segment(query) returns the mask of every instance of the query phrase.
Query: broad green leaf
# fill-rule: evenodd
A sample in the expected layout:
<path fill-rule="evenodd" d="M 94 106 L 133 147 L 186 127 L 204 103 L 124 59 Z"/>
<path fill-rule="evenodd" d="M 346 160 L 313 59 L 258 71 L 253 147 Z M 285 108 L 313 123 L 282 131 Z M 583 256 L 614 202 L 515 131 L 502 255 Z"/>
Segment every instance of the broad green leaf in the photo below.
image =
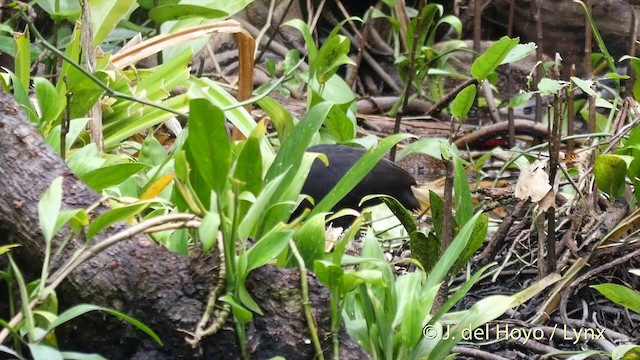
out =
<path fill-rule="evenodd" d="M 148 202 L 144 202 L 142 203 L 136 203 L 109 210 L 96 218 L 96 219 L 92 221 L 87 232 L 87 240 L 90 240 L 97 234 L 108 227 L 114 224 L 125 220 L 138 214 L 148 207 L 151 204 Z"/>
<path fill-rule="evenodd" d="M 56 177 L 49 187 L 44 193 L 38 204 L 38 211 L 40 226 L 40 228 L 47 244 L 54 238 L 56 223 L 60 209 L 62 198 L 62 187 L 63 177 Z"/>
<path fill-rule="evenodd" d="M 184 256 L 188 256 L 190 250 L 188 249 L 190 238 L 188 229 L 178 229 L 172 233 L 166 246 L 170 251 Z"/>
<path fill-rule="evenodd" d="M 529 92 L 523 92 L 515 95 L 511 98 L 506 106 L 508 108 L 516 108 L 524 105 L 527 104 L 534 94 L 535 93 Z"/>
<path fill-rule="evenodd" d="M 426 40 L 429 33 L 437 28 L 437 23 L 434 21 L 437 16 L 441 16 L 444 10 L 442 5 L 430 3 L 426 5 L 422 10 L 420 25 L 421 29 L 415 29 L 418 25 L 418 17 L 413 17 L 407 29 L 406 40 L 407 38 L 407 44 L 409 51 L 413 51 L 413 49 L 418 49 L 426 45 Z M 418 35 L 416 39 L 415 33 Z"/>
<path fill-rule="evenodd" d="M 227 120 L 233 124 L 243 135 L 249 137 L 257 124 L 253 118 L 245 108 L 239 105 L 236 99 L 232 96 L 217 83 L 207 78 L 190 78 L 191 86 L 188 93 L 190 98 L 206 98 L 213 104 L 224 110 Z M 263 158 L 271 160 L 275 155 L 275 151 L 267 139 L 261 139 L 261 151 Z"/>
<path fill-rule="evenodd" d="M 467 246 L 461 254 L 458 260 L 454 265 L 451 272 L 455 274 L 459 272 L 473 256 L 475 253 L 484 243 L 488 228 L 489 214 L 482 214 L 476 222 L 475 227 L 472 233 L 471 237 Z"/>
<path fill-rule="evenodd" d="M 57 349 L 44 345 L 31 343 L 27 345 L 34 360 L 63 360 L 62 354 Z"/>
<path fill-rule="evenodd" d="M 255 301 L 247 290 L 244 281 L 238 285 L 238 298 L 243 306 L 244 306 L 253 312 L 258 314 L 262 316 L 264 315 L 260 307 Z"/>
<path fill-rule="evenodd" d="M 338 35 L 330 38 L 324 42 L 318 53 L 318 56 L 314 64 L 310 65 L 310 69 L 315 67 L 315 74 L 319 83 L 322 84 L 326 83 L 338 70 L 340 66 L 349 64 L 354 65 L 356 64 L 347 56 L 350 50 L 350 43 L 349 39 L 342 35 Z"/>
<path fill-rule="evenodd" d="M 225 12 L 205 6 L 201 6 L 188 4 L 175 4 L 173 5 L 164 5 L 153 7 L 149 12 L 149 18 L 158 24 L 171 20 L 175 20 L 192 17 L 201 17 L 211 19 L 219 19 L 228 16 Z"/>
<path fill-rule="evenodd" d="M 60 354 L 62 355 L 65 360 L 107 360 L 106 358 L 98 354 L 90 354 L 75 352 L 61 352 Z"/>
<path fill-rule="evenodd" d="M 343 143 L 352 140 L 356 134 L 356 124 L 355 119 L 351 119 L 347 114 L 347 112 L 338 106 L 334 106 L 329 113 L 324 124 L 331 135 L 339 142 Z"/>
<path fill-rule="evenodd" d="M 476 59 L 472 65 L 471 70 L 472 75 L 481 82 L 487 78 L 492 73 L 493 73 L 506 57 L 519 42 L 519 38 L 511 39 L 505 36 L 503 37 L 488 48 L 481 56 Z"/>
<path fill-rule="evenodd" d="M 84 181 L 86 185 L 97 191 L 101 191 L 108 187 L 119 185 L 140 171 L 149 167 L 149 165 L 140 163 L 127 163 L 123 164 L 118 164 L 99 168 L 88 172 L 79 177 Z"/>
<path fill-rule="evenodd" d="M 293 239 L 307 267 L 312 271 L 314 270 L 315 261 L 321 259 L 325 252 L 325 213 L 321 213 L 305 220 L 303 224 L 293 235 Z M 290 255 L 287 262 L 287 267 L 295 266 L 297 263 L 295 259 Z"/>
<path fill-rule="evenodd" d="M 231 145 L 226 129 L 224 113 L 220 109 L 204 99 L 195 99 L 190 101 L 189 126 L 189 134 L 186 142 L 187 154 L 193 169 L 199 173 L 209 188 L 220 194 L 226 186 L 232 160 Z"/>
<path fill-rule="evenodd" d="M 292 131 L 295 125 L 291 114 L 284 106 L 274 99 L 269 97 L 265 97 L 257 102 L 260 107 L 268 115 L 276 130 L 281 143 L 283 143 Z"/>
<path fill-rule="evenodd" d="M 430 203 L 433 220 L 433 224 L 435 232 L 438 238 L 441 238 L 443 235 L 443 226 L 445 206 L 444 201 L 440 196 L 433 191 L 429 189 L 429 203 Z M 454 225 L 454 230 L 456 228 Z"/>
<path fill-rule="evenodd" d="M 28 29 L 25 33 L 14 32 L 14 39 L 16 43 L 17 50 L 14 63 L 15 67 L 15 74 L 20 84 L 23 89 L 29 89 L 30 83 L 30 72 L 31 68 L 30 53 L 30 41 Z"/>
<path fill-rule="evenodd" d="M 218 299 L 222 301 L 231 305 L 232 311 L 234 316 L 241 324 L 245 324 L 252 320 L 253 314 L 241 305 L 237 303 L 231 294 L 226 294 Z"/>
<path fill-rule="evenodd" d="M 412 212 L 407 209 L 396 199 L 392 197 L 386 196 L 379 196 L 380 199 L 386 204 L 403 226 L 409 234 L 417 230 L 417 225 L 415 220 L 413 217 Z M 361 203 L 363 203 L 371 197 L 369 196 L 362 199 Z"/>
<path fill-rule="evenodd" d="M 146 136 L 141 148 L 139 157 L 138 158 L 138 162 L 148 164 L 154 166 L 162 164 L 166 160 L 167 156 L 166 150 L 164 148 L 156 138 L 156 137 L 151 134 Z"/>
<path fill-rule="evenodd" d="M 597 285 L 590 286 L 598 291 L 608 299 L 617 304 L 635 312 L 640 314 L 640 292 L 623 285 L 609 283 Z"/>
<path fill-rule="evenodd" d="M 319 281 L 326 286 L 332 291 L 335 291 L 339 285 L 340 278 L 343 274 L 344 270 L 342 267 L 325 260 L 316 260 L 314 266 L 315 272 L 317 276 Z"/>
<path fill-rule="evenodd" d="M 198 229 L 198 233 L 201 241 L 203 245 L 203 251 L 206 255 L 215 245 L 217 243 L 219 226 L 221 225 L 220 214 L 211 212 L 207 212 L 207 214 L 203 217 L 201 225 Z"/>
<path fill-rule="evenodd" d="M 71 0 L 36 0 L 36 3 L 51 16 L 52 19 L 56 21 L 60 20 L 65 19 L 72 21 L 76 20 L 80 17 L 81 11 L 80 5 L 79 1 Z"/>
<path fill-rule="evenodd" d="M 149 336 L 157 343 L 162 346 L 162 340 L 152 330 L 142 323 L 135 319 L 125 314 L 115 310 L 99 306 L 88 304 L 82 304 L 73 307 L 60 314 L 57 319 L 50 324 L 47 330 L 49 332 L 61 325 L 77 317 L 93 311 L 102 311 L 114 316 L 134 326 Z"/>
<path fill-rule="evenodd" d="M 629 344 L 627 345 L 620 345 L 615 348 L 611 354 L 612 360 L 634 360 L 640 358 L 640 346 L 636 345 Z"/>
<path fill-rule="evenodd" d="M 255 230 L 256 224 L 260 224 L 260 215 L 264 214 L 266 207 L 273 197 L 286 175 L 286 173 L 279 176 L 267 183 L 247 212 L 238 227 L 238 236 L 242 239 L 244 239 L 251 235 L 255 235 L 254 228 Z"/>
<path fill-rule="evenodd" d="M 275 259 L 288 245 L 288 242 L 291 238 L 294 232 L 293 230 L 287 230 L 281 227 L 273 229 L 262 238 L 258 240 L 256 244 L 249 249 L 245 254 L 247 259 L 247 274 L 252 270 L 265 265 L 270 261 Z"/>
<path fill-rule="evenodd" d="M 399 153 L 397 157 L 398 161 L 412 154 L 418 153 L 425 154 L 429 155 L 438 159 L 442 158 L 440 150 L 441 148 L 442 139 L 432 138 L 422 138 L 406 146 Z"/>
<path fill-rule="evenodd" d="M 236 162 L 233 177 L 242 183 L 240 192 L 244 191 L 248 191 L 255 195 L 258 195 L 262 189 L 263 184 L 262 177 L 263 172 L 262 165 L 263 165 L 262 156 L 260 149 L 260 139 L 255 136 L 250 136 L 245 142 Z M 265 123 L 261 122 L 258 126 L 265 131 Z"/>
<path fill-rule="evenodd" d="M 531 42 L 526 44 L 518 44 L 513 48 L 511 50 L 506 56 L 501 63 L 502 64 L 513 63 L 525 58 L 532 52 L 536 50 L 537 46 L 535 43 Z"/>
<path fill-rule="evenodd" d="M 99 0 L 88 0 L 91 14 L 91 20 L 93 31 L 93 45 L 96 46 L 100 44 L 116 27 L 122 20 L 126 20 L 131 13 L 138 7 L 136 0 L 119 0 L 115 1 Z"/>
<path fill-rule="evenodd" d="M 627 166 L 624 160 L 620 156 L 605 154 L 598 154 L 595 159 L 594 168 L 594 175 L 596 183 L 599 189 L 614 198 L 624 194 L 624 188 Z"/>
<path fill-rule="evenodd" d="M 41 123 L 50 126 L 60 115 L 65 105 L 66 99 L 58 96 L 58 94 L 54 86 L 46 79 L 39 77 L 33 79 L 34 85 L 34 89 L 35 93 L 41 113 Z"/>
<path fill-rule="evenodd" d="M 429 273 L 438 260 L 439 246 L 440 242 L 438 238 L 431 233 L 427 234 L 422 231 L 414 231 L 409 234 L 410 241 L 409 241 L 411 252 L 411 257 L 417 260 L 422 266 L 425 272 Z"/>
<path fill-rule="evenodd" d="M 541 96 L 546 96 L 556 94 L 558 94 L 563 87 L 565 87 L 566 83 L 557 80 L 553 80 L 548 78 L 544 78 L 540 80 L 537 86 Z"/>
<path fill-rule="evenodd" d="M 590 80 L 584 80 L 577 77 L 571 77 L 571 81 L 572 81 L 585 93 L 589 96 L 596 96 L 596 94 L 592 87 L 594 84 L 594 82 Z"/>
<path fill-rule="evenodd" d="M 457 94 L 451 105 L 451 111 L 454 116 L 461 120 L 464 120 L 473 105 L 475 101 L 477 90 L 475 85 L 469 85 Z"/>

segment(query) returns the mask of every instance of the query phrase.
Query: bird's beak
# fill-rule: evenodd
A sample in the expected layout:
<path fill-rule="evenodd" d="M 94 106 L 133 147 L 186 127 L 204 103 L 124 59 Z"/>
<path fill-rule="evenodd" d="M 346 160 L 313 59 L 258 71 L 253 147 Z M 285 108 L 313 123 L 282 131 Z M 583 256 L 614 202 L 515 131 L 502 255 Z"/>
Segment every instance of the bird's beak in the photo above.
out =
<path fill-rule="evenodd" d="M 424 212 L 430 208 L 430 196 L 429 192 L 432 191 L 442 198 L 444 195 L 444 177 L 436 180 L 429 182 L 425 184 L 420 184 L 416 186 L 412 186 L 412 191 L 414 195 L 418 201 L 420 206 L 420 213 Z"/>

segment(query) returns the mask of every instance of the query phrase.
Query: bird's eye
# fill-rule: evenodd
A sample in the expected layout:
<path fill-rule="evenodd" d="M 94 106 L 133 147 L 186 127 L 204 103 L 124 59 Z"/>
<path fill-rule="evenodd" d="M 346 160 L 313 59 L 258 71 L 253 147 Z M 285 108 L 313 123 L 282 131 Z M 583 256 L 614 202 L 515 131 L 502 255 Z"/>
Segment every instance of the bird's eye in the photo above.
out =
<path fill-rule="evenodd" d="M 529 115 L 533 113 L 533 108 L 531 107 L 526 107 L 523 110 L 523 112 L 525 115 Z"/>

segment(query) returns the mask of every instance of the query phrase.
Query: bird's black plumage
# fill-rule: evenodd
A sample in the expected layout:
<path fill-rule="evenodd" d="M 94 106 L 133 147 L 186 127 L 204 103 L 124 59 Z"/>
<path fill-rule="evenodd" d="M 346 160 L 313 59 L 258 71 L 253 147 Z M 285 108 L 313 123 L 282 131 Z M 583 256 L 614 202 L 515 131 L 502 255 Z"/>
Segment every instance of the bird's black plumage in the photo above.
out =
<path fill-rule="evenodd" d="M 363 197 L 373 194 L 382 194 L 394 197 L 407 209 L 416 210 L 420 208 L 419 203 L 412 191 L 412 186 L 416 185 L 415 179 L 406 171 L 394 163 L 385 158 L 378 162 L 359 184 L 354 188 L 334 207 L 333 212 L 344 208 L 361 209 L 359 204 Z M 329 163 L 328 167 L 319 159 L 315 159 L 301 193 L 311 196 L 317 204 L 332 190 L 339 181 L 365 153 L 365 149 L 341 145 L 319 145 L 310 147 L 307 151 L 325 154 Z M 306 208 L 311 208 L 310 202 L 303 202 L 295 212 L 294 216 L 298 215 Z M 372 206 L 381 202 L 377 199 L 366 202 L 363 206 Z"/>

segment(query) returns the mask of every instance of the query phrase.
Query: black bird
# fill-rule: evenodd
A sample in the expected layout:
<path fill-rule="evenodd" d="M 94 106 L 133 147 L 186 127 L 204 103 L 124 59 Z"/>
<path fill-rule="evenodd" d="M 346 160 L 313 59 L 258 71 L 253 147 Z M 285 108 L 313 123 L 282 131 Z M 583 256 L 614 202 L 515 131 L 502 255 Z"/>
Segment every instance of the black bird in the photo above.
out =
<path fill-rule="evenodd" d="M 333 209 L 334 212 L 345 208 L 358 210 L 362 208 L 359 204 L 363 197 L 373 194 L 382 194 L 391 196 L 398 200 L 404 207 L 410 210 L 420 210 L 420 205 L 412 190 L 416 183 L 415 179 L 406 171 L 388 159 L 382 158 L 358 185 L 351 190 Z M 300 193 L 311 196 L 317 204 L 332 190 L 339 181 L 365 153 L 365 149 L 341 145 L 318 145 L 309 147 L 308 151 L 326 154 L 328 166 L 318 158 L 313 163 L 306 181 Z M 300 215 L 304 209 L 312 207 L 311 203 L 305 200 L 296 210 L 292 217 Z M 364 203 L 363 207 L 373 206 L 382 202 L 378 199 L 372 199 Z M 333 221 L 335 225 L 342 226 L 351 223 L 346 221 Z"/>

